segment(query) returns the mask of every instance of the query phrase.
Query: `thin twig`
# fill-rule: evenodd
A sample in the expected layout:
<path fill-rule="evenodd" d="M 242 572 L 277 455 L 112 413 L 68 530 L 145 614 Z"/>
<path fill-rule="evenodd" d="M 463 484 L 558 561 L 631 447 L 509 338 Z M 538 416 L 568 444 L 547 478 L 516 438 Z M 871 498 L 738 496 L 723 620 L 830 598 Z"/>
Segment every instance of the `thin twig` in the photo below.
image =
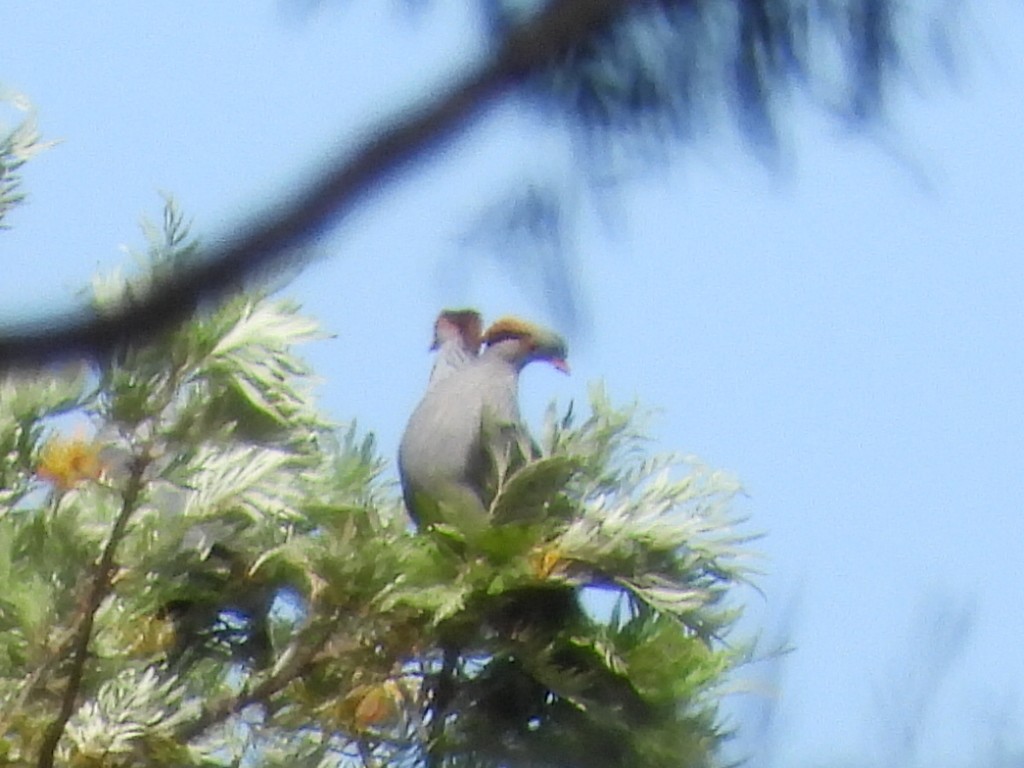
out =
<path fill-rule="evenodd" d="M 379 768 L 379 763 L 373 756 L 373 751 L 369 744 L 362 738 L 357 738 L 356 743 L 357 749 L 360 755 L 364 768 Z"/>
<path fill-rule="evenodd" d="M 57 716 L 46 730 L 39 753 L 38 768 L 52 768 L 58 743 L 75 708 L 80 691 L 96 614 L 110 590 L 116 552 L 127 530 L 128 523 L 137 506 L 143 483 L 142 478 L 150 459 L 147 455 L 135 457 L 122 499 L 122 506 L 112 528 L 109 539 L 100 557 L 71 647 L 71 658 L 67 681 L 61 700 L 61 706 Z"/>
<path fill-rule="evenodd" d="M 0 336 L 0 367 L 41 365 L 60 359 L 87 357 L 105 358 L 125 343 L 144 341 L 184 320 L 205 302 L 218 300 L 255 277 L 285 266 L 303 249 L 335 225 L 360 202 L 397 177 L 404 168 L 468 127 L 494 100 L 529 74 L 642 0 L 563 0 L 553 3 L 534 20 L 511 32 L 494 57 L 464 77 L 442 97 L 408 111 L 410 115 L 377 132 L 350 156 L 341 159 L 291 199 L 266 210 L 221 245 L 206 250 L 192 265 L 180 271 L 142 299 L 104 315 L 82 312 L 50 318 L 31 327 Z"/>
<path fill-rule="evenodd" d="M 247 688 L 234 697 L 205 707 L 196 719 L 183 725 L 177 732 L 177 737 L 183 742 L 187 742 L 197 737 L 210 728 L 253 704 L 266 702 L 304 672 L 330 637 L 329 632 L 318 638 L 311 638 L 308 633 L 304 633 L 295 641 L 291 651 L 291 658 L 274 673 L 252 688 Z"/>

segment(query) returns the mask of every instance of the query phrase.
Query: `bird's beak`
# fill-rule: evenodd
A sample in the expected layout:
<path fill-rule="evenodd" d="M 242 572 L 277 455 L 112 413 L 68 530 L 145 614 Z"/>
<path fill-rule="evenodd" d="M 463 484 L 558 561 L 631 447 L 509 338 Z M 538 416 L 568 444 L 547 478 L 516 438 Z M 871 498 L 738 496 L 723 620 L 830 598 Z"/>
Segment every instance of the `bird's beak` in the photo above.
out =
<path fill-rule="evenodd" d="M 550 360 L 551 365 L 558 370 L 567 375 L 571 374 L 570 368 L 567 362 L 563 359 L 558 358 L 554 358 Z"/>

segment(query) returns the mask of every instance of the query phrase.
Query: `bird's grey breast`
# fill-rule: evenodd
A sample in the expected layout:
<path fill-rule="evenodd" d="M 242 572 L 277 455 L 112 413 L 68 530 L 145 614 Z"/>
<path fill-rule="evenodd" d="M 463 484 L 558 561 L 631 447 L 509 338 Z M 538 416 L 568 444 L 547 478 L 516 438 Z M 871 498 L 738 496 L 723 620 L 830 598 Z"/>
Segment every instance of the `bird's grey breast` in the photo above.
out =
<path fill-rule="evenodd" d="M 446 377 L 431 387 L 411 416 L 399 449 L 399 461 L 401 474 L 418 483 L 433 479 L 461 479 L 465 476 L 479 449 L 482 397 L 477 385 L 476 377 L 468 375 L 470 371 L 462 370 Z"/>

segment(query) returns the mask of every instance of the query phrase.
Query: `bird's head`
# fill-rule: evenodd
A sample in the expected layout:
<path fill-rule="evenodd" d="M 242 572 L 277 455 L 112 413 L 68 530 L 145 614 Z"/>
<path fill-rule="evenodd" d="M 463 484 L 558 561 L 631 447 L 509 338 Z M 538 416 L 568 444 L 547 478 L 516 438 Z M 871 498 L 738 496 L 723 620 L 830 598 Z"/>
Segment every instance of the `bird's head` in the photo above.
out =
<path fill-rule="evenodd" d="M 564 373 L 569 373 L 569 367 L 566 361 L 567 353 L 567 345 L 563 338 L 551 330 L 515 317 L 508 316 L 495 321 L 483 335 L 483 341 L 488 348 L 499 347 L 507 351 L 507 357 L 521 367 L 535 360 L 547 361 L 554 367 Z"/>
<path fill-rule="evenodd" d="M 458 310 L 442 310 L 435 322 L 433 343 L 430 350 L 436 350 L 448 341 L 459 341 L 464 349 L 475 357 L 479 350 L 483 334 L 482 318 L 479 312 L 471 309 L 462 309 Z"/>

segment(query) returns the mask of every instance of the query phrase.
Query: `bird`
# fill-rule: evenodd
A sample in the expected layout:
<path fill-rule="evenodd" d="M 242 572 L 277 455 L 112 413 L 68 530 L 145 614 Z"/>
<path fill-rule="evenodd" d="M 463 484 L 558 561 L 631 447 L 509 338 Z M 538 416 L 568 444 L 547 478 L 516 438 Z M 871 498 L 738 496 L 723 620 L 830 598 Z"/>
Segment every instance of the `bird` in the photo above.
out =
<path fill-rule="evenodd" d="M 443 310 L 435 321 L 433 342 L 431 347 L 437 354 L 429 379 L 428 388 L 447 378 L 452 373 L 464 367 L 478 357 L 483 333 L 482 318 L 479 312 L 470 309 Z"/>
<path fill-rule="evenodd" d="M 476 359 L 472 359 L 431 384 L 410 417 L 399 446 L 398 465 L 405 504 L 414 523 L 421 528 L 443 523 L 456 527 L 467 538 L 486 530 L 496 470 L 508 472 L 531 456 L 529 436 L 521 418 L 518 400 L 519 373 L 531 362 L 544 360 L 560 371 L 569 373 L 566 342 L 556 332 L 510 315 L 494 322 L 481 337 L 485 348 Z"/>

